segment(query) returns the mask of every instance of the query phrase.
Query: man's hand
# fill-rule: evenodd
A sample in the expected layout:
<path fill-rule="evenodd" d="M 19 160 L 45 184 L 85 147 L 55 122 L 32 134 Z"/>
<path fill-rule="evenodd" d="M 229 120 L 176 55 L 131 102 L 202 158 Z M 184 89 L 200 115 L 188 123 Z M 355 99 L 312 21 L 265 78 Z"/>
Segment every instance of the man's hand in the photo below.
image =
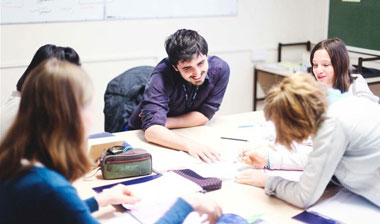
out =
<path fill-rule="evenodd" d="M 170 148 L 187 152 L 192 156 L 200 159 L 206 162 L 211 162 L 219 160 L 220 154 L 216 151 L 204 145 L 198 143 L 186 137 L 177 134 L 165 127 L 160 125 L 154 125 L 145 130 L 145 139 L 150 142 Z"/>
<path fill-rule="evenodd" d="M 255 168 L 265 168 L 263 167 L 267 166 L 268 160 L 268 153 L 261 150 L 244 149 L 240 152 L 238 160 L 243 162 L 254 167 Z"/>
<path fill-rule="evenodd" d="M 103 190 L 100 194 L 96 195 L 95 198 L 98 203 L 99 207 L 103 207 L 112 204 L 112 205 L 128 203 L 126 204 L 134 204 L 139 201 L 141 199 L 137 197 L 124 185 L 119 184 L 109 189 L 107 189 Z"/>
<path fill-rule="evenodd" d="M 238 157 L 238 160 L 254 167 L 255 168 L 263 168 L 267 166 L 269 158 L 268 156 L 270 151 L 274 150 L 274 146 L 270 144 L 266 143 L 251 143 L 250 145 L 243 149 L 241 151 Z"/>
<path fill-rule="evenodd" d="M 187 149 L 189 154 L 194 157 L 202 160 L 207 163 L 214 162 L 220 160 L 220 153 L 211 148 L 207 146 L 196 143 L 197 142 L 189 141 L 187 145 Z"/>

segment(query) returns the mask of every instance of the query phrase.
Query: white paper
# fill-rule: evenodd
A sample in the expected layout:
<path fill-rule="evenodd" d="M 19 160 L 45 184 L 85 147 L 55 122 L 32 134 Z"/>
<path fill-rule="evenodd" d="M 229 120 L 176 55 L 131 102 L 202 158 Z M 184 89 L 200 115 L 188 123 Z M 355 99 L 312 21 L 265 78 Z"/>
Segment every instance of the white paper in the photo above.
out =
<path fill-rule="evenodd" d="M 275 138 L 275 128 L 272 122 L 268 122 L 266 121 L 264 122 L 258 123 L 254 125 L 246 125 L 238 126 L 234 128 L 230 128 L 226 131 L 224 133 L 223 132 L 221 137 L 230 138 L 240 139 L 249 141 L 254 142 L 273 142 Z M 227 138 L 226 141 L 228 140 Z"/>
<path fill-rule="evenodd" d="M 379 223 L 380 217 L 380 208 L 370 202 L 364 198 L 345 189 L 342 190 L 332 197 L 328 199 L 324 200 L 308 209 L 308 211 L 345 223 Z"/>
<path fill-rule="evenodd" d="M 103 223 L 106 224 L 141 224 L 141 222 L 140 222 L 133 217 L 132 215 L 127 212 L 126 212 L 122 214 L 117 216 L 110 219 Z"/>
<path fill-rule="evenodd" d="M 187 194 L 195 193 L 201 191 L 202 189 L 199 185 L 173 172 L 167 172 L 160 177 L 151 181 L 145 182 L 140 184 L 130 185 L 128 187 L 135 195 L 141 198 L 141 201 L 134 205 L 124 204 L 123 205 L 125 208 L 130 209 L 130 212 L 143 223 L 153 223 L 159 219 L 173 204 L 177 199 L 177 198 Z"/>
<path fill-rule="evenodd" d="M 162 161 L 159 161 L 160 158 L 154 158 L 153 168 L 154 172 L 159 173 L 163 173 L 169 170 L 190 169 L 205 178 L 209 177 L 213 177 L 218 178 L 222 180 L 229 180 L 234 179 L 238 172 L 238 169 L 243 165 L 237 162 L 238 154 L 236 150 L 231 149 L 230 152 L 221 155 L 221 160 L 216 162 L 210 163 L 206 163 L 187 154 L 187 153 L 180 151 L 176 152 L 176 156 L 169 162 L 168 158 L 162 158 Z"/>

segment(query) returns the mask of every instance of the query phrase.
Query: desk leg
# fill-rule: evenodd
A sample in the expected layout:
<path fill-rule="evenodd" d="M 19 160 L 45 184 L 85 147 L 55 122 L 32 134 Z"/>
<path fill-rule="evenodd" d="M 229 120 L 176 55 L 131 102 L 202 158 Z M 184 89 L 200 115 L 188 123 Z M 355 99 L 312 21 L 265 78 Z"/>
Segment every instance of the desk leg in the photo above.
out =
<path fill-rule="evenodd" d="M 254 69 L 254 81 L 253 86 L 254 88 L 253 93 L 253 111 L 256 111 L 257 97 L 257 84 L 258 76 L 257 78 L 258 74 L 257 69 Z"/>

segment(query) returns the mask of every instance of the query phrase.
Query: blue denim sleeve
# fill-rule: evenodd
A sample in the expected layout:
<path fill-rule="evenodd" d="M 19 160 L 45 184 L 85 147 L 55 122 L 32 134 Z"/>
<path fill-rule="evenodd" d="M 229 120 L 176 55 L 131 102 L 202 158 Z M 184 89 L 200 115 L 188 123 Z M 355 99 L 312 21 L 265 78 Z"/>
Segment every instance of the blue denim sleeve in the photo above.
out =
<path fill-rule="evenodd" d="M 159 224 L 178 224 L 183 223 L 183 222 L 189 213 L 193 211 L 193 209 L 184 199 L 180 198 L 177 199 L 177 200 L 167 212 L 156 222 L 154 223 Z"/>

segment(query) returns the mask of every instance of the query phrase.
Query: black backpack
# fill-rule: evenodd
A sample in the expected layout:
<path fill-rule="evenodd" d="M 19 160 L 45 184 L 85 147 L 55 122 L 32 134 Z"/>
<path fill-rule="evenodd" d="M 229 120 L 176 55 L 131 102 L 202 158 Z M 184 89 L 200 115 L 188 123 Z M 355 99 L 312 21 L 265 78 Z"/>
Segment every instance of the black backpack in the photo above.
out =
<path fill-rule="evenodd" d="M 105 106 L 103 111 L 105 116 L 105 132 L 116 132 L 123 131 L 127 125 L 128 119 L 142 99 L 145 88 L 145 86 L 149 79 L 154 67 L 150 66 L 138 66 L 128 70 L 116 77 L 108 83 L 104 97 Z"/>

